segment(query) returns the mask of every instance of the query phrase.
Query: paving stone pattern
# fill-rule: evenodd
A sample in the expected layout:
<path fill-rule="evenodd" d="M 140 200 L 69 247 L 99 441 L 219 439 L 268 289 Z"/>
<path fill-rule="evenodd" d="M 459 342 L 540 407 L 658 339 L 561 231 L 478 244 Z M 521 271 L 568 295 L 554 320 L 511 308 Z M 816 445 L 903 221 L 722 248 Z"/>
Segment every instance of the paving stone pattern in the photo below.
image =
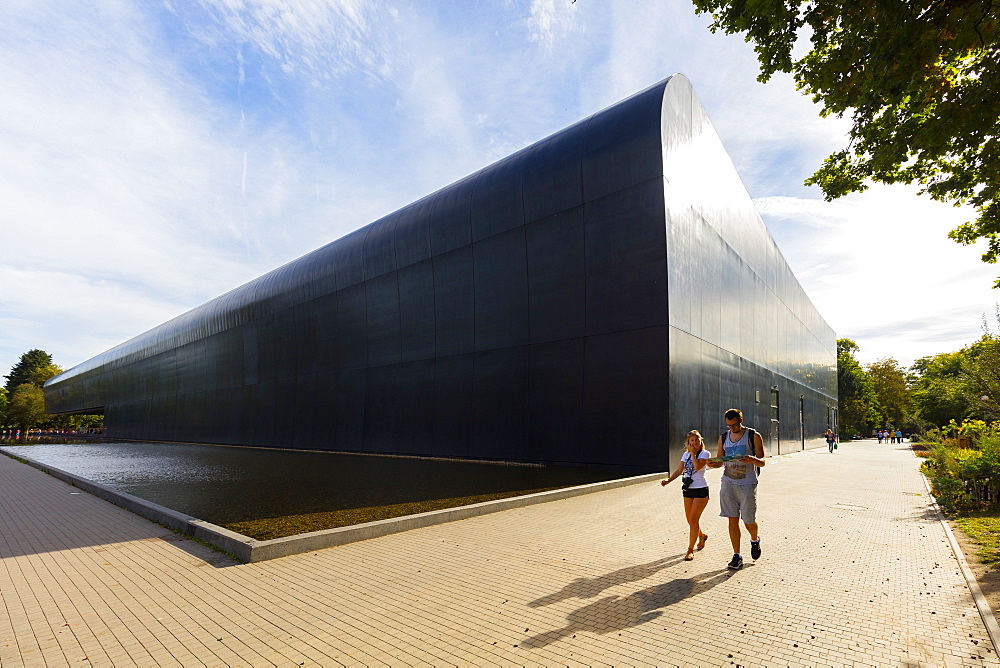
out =
<path fill-rule="evenodd" d="M 0 666 L 82 665 L 347 665 L 968 666 L 1000 665 L 909 447 L 868 441 L 844 445 L 833 455 L 824 449 L 772 457 L 762 473 L 759 494 L 763 557 L 742 569 L 731 573 L 724 568 L 731 556 L 725 520 L 718 516 L 719 471 L 708 473 L 713 496 L 702 521 L 711 538 L 693 562 L 683 562 L 687 531 L 677 482 L 665 488 L 649 483 L 498 513 L 256 564 L 241 564 L 9 458 L 0 456 Z"/>

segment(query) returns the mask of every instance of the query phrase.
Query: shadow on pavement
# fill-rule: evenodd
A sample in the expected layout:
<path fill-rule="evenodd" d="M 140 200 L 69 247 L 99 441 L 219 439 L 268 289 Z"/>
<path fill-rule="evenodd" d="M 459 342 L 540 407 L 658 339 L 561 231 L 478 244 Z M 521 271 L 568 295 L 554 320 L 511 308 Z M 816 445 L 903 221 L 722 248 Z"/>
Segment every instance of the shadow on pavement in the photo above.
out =
<path fill-rule="evenodd" d="M 700 594 L 727 580 L 734 572 L 723 568 L 690 578 L 676 579 L 641 590 L 624 597 L 609 596 L 571 612 L 567 617 L 567 624 L 563 628 L 535 635 L 523 641 L 520 646 L 528 648 L 541 648 L 582 631 L 602 635 L 640 625 L 655 619 L 663 614 L 662 609 L 689 597 Z M 618 571 L 609 575 L 650 567 L 646 565 Z M 594 580 L 603 580 L 605 576 Z"/>
<path fill-rule="evenodd" d="M 593 598 L 603 591 L 616 585 L 631 582 L 635 582 L 649 577 L 663 569 L 680 562 L 681 556 L 664 558 L 645 564 L 627 567 L 595 578 L 577 578 L 565 586 L 562 590 L 528 603 L 528 607 L 540 607 L 571 598 Z"/>
<path fill-rule="evenodd" d="M 0 455 L 0 465 L 25 479 L 36 476 L 41 477 L 41 484 L 29 485 L 17 489 L 0 487 L 0 559 L 75 550 L 100 553 L 99 559 L 113 561 L 118 557 L 120 545 L 138 541 L 161 541 L 169 543 L 207 565 L 222 568 L 242 564 L 230 556 L 112 504 L 13 458 Z M 94 512 L 92 508 L 81 508 L 77 500 L 104 504 L 115 513 L 127 513 L 130 521 L 108 522 L 113 516 Z"/>

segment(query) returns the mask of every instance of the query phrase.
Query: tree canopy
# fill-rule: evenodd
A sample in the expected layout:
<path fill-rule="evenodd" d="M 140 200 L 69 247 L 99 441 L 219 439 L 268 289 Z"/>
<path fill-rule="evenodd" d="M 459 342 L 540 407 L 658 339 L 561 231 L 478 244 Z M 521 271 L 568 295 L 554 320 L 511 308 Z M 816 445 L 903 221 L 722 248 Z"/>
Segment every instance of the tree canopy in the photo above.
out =
<path fill-rule="evenodd" d="M 761 67 L 759 80 L 765 82 L 778 71 L 793 74 L 797 87 L 822 106 L 821 115 L 849 116 L 853 122 L 846 147 L 833 153 L 806 183 L 819 185 L 828 201 L 867 188 L 866 181 L 919 184 L 934 200 L 973 205 L 977 217 L 958 226 L 948 236 L 965 245 L 984 238 L 989 246 L 982 259 L 991 263 L 1000 258 L 1000 44 L 998 40 L 998 7 L 990 0 L 872 0 L 852 3 L 818 0 L 693 0 L 697 12 L 713 16 L 712 30 L 744 34 L 756 51 Z M 812 47 L 798 56 L 805 39 Z"/>
<path fill-rule="evenodd" d="M 964 361 L 964 350 L 920 358 L 912 365 L 913 379 L 911 385 L 914 406 L 917 418 L 936 426 L 946 425 L 952 420 L 959 422 L 975 415 L 973 403 L 962 369 Z"/>
<path fill-rule="evenodd" d="M 29 383 L 41 387 L 46 380 L 62 372 L 60 368 L 54 364 L 50 354 L 40 349 L 32 349 L 22 355 L 19 361 L 6 377 L 5 389 L 11 394 L 22 384 Z"/>
<path fill-rule="evenodd" d="M 840 429 L 842 433 L 868 433 L 872 427 L 880 422 L 881 416 L 877 409 L 877 400 L 871 379 L 854 356 L 860 347 L 852 340 L 844 338 L 837 341 L 839 415 Z"/>
<path fill-rule="evenodd" d="M 986 333 L 981 339 L 963 350 L 964 356 L 961 369 L 971 404 L 983 417 L 995 420 L 1000 418 L 1000 336 Z"/>
<path fill-rule="evenodd" d="M 44 399 L 42 387 L 47 380 L 62 372 L 61 368 L 54 363 L 50 354 L 40 349 L 32 349 L 22 355 L 19 361 L 6 377 L 7 381 L 0 396 L 0 424 L 12 424 L 27 429 L 46 422 Z"/>
<path fill-rule="evenodd" d="M 895 427 L 901 427 L 910 416 L 910 410 L 912 401 L 910 389 L 907 384 L 905 371 L 894 358 L 884 358 L 868 365 L 867 370 L 877 402 L 878 409 L 889 424 Z"/>
<path fill-rule="evenodd" d="M 45 406 L 43 392 L 41 388 L 31 383 L 22 383 L 11 394 L 7 408 L 7 419 L 14 425 L 26 431 L 44 420 L 45 416 Z"/>

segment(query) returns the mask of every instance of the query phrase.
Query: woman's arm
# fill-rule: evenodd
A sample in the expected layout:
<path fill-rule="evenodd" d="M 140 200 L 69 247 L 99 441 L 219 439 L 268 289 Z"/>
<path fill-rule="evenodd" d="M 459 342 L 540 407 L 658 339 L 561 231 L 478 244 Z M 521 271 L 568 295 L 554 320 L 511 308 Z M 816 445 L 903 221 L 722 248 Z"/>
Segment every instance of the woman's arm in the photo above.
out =
<path fill-rule="evenodd" d="M 708 458 L 710 457 L 710 453 L 706 449 L 702 449 L 694 463 L 695 470 L 700 470 L 706 467 L 708 463 Z"/>
<path fill-rule="evenodd" d="M 680 476 L 684 468 L 683 459 L 679 464 L 677 468 L 671 475 L 669 478 L 661 481 L 661 485 L 664 486 L 676 478 Z"/>

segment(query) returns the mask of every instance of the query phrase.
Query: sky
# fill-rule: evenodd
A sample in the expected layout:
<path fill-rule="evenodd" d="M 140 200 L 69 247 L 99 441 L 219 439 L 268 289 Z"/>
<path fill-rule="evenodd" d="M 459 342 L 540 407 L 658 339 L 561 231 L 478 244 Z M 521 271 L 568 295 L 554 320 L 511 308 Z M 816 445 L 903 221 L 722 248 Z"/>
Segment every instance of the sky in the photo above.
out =
<path fill-rule="evenodd" d="M 710 33 L 708 19 L 683 0 L 110 0 L 90 4 L 55 0 L 6 0 L 0 4 L 0 311 L 0 374 L 6 374 L 26 350 L 42 348 L 66 369 L 379 218 L 679 71 L 689 78 L 786 260 L 837 336 L 855 340 L 863 363 L 891 356 L 906 367 L 919 357 L 957 350 L 981 336 L 984 315 L 996 330 L 994 281 L 1000 268 L 979 261 L 984 248 L 959 246 L 946 233 L 971 217 L 970 211 L 931 201 L 909 186 L 881 186 L 829 203 L 803 182 L 830 153 L 846 145 L 847 120 L 827 117 L 783 75 L 759 84 L 756 56 L 741 37 Z"/>

